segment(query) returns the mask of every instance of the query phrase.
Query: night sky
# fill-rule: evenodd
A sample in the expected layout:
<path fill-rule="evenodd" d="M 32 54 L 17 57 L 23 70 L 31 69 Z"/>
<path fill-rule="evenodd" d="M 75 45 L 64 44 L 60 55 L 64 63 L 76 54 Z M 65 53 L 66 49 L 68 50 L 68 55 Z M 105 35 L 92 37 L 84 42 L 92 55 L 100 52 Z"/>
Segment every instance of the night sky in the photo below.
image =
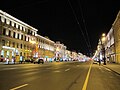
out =
<path fill-rule="evenodd" d="M 84 54 L 91 55 L 89 54 L 90 52 L 92 53 L 94 52 L 97 46 L 98 42 L 98 40 L 103 32 L 108 33 L 115 19 L 117 14 L 120 9 L 120 0 L 0 0 L 0 9 L 15 17 L 24 22 L 34 27 L 34 28 L 38 29 L 38 34 L 39 34 L 43 36 L 48 36 L 51 40 L 55 41 L 59 41 L 64 44 L 67 48 L 69 50 L 83 53 Z"/>

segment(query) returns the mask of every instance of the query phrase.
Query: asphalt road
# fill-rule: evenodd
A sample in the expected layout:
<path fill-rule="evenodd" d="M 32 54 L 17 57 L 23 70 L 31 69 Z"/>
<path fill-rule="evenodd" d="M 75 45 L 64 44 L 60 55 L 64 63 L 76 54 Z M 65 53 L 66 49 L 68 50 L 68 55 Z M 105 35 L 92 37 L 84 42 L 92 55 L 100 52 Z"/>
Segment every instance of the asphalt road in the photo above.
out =
<path fill-rule="evenodd" d="M 106 68 L 95 64 L 91 64 L 91 62 L 87 62 L 83 63 L 79 62 L 52 62 L 54 63 L 36 64 L 26 64 L 8 65 L 0 65 L 0 90 L 120 90 L 120 76 Z"/>

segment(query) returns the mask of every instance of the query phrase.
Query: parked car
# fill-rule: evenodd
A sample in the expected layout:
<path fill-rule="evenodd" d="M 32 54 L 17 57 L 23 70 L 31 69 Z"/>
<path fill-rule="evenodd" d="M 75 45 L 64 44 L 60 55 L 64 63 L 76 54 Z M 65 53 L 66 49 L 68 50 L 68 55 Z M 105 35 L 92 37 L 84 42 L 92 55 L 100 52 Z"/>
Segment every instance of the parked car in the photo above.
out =
<path fill-rule="evenodd" d="M 35 64 L 36 63 L 40 64 L 40 63 L 44 64 L 44 60 L 43 59 L 39 59 L 39 58 L 35 60 L 34 63 Z"/>
<path fill-rule="evenodd" d="M 33 63 L 34 59 L 27 58 L 29 59 L 25 59 L 25 62 L 29 62 Z"/>

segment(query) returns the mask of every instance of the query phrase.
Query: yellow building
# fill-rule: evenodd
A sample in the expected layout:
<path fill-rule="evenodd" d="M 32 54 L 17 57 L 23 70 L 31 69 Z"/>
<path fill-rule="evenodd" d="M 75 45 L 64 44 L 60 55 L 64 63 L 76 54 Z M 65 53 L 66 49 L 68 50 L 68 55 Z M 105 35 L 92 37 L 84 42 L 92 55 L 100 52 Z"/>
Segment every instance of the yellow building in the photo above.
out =
<path fill-rule="evenodd" d="M 1 62 L 8 60 L 10 62 L 14 62 L 12 61 L 16 59 L 16 62 L 20 62 L 19 61 L 21 58 L 21 56 L 23 60 L 30 58 L 36 57 L 49 58 L 53 58 L 54 56 L 54 42 L 49 39 L 39 35 L 37 33 L 38 30 L 31 26 L 23 22 L 1 10 L 0 11 L 0 62 L 3 61 Z"/>
<path fill-rule="evenodd" d="M 116 59 L 116 63 L 120 63 L 120 10 L 119 13 L 117 15 L 116 19 L 113 24 L 114 35 L 115 41 L 115 53 L 116 57 L 115 55 Z"/>
<path fill-rule="evenodd" d="M 31 49 L 32 45 L 31 47 L 30 42 L 32 40 L 36 40 L 36 37 L 35 36 L 38 30 L 23 22 L 10 15 L 5 12 L 4 13 L 1 9 L 0 12 L 0 53 L 1 57 L 3 57 L 5 61 L 8 60 L 11 62 L 13 59 L 14 58 L 16 57 L 16 60 L 17 61 L 19 61 L 19 59 L 17 59 L 18 58 L 21 56 L 24 56 L 26 58 L 29 56 L 31 56 Z"/>
<path fill-rule="evenodd" d="M 37 57 L 42 58 L 44 58 L 45 61 L 51 61 L 54 57 L 55 56 L 54 51 L 54 44 L 56 43 L 48 38 L 44 37 L 40 35 L 36 35 L 37 41 L 36 43 L 37 47 L 37 55 L 38 53 Z"/>

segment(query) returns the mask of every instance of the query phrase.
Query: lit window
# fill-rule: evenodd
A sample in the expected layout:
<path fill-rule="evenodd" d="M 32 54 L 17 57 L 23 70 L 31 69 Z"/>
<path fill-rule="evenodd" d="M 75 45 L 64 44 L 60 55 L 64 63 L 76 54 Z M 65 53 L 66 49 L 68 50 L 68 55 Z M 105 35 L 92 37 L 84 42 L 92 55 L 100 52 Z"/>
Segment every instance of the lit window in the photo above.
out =
<path fill-rule="evenodd" d="M 7 18 L 6 23 L 6 24 L 10 24 L 10 22 Z"/>
<path fill-rule="evenodd" d="M 5 18 L 1 17 L 1 21 L 4 23 L 5 22 Z"/>
<path fill-rule="evenodd" d="M 20 30 L 22 30 L 22 26 L 20 26 Z"/>
<path fill-rule="evenodd" d="M 2 46 L 5 46 L 5 40 L 2 40 Z"/>
<path fill-rule="evenodd" d="M 6 30 L 6 35 L 9 35 L 9 30 Z"/>
<path fill-rule="evenodd" d="M 21 34 L 19 34 L 19 38 L 21 41 Z"/>
<path fill-rule="evenodd" d="M 12 26 L 14 27 L 14 22 L 12 22 Z"/>
<path fill-rule="evenodd" d="M 17 38 L 18 34 L 16 32 L 15 38 Z"/>
<path fill-rule="evenodd" d="M 12 45 L 12 47 L 15 47 L 15 42 L 13 42 Z"/>
<path fill-rule="evenodd" d="M 10 46 L 10 41 L 7 41 L 6 44 L 8 46 Z"/>
<path fill-rule="evenodd" d="M 18 28 L 18 24 L 16 24 L 16 28 Z"/>

